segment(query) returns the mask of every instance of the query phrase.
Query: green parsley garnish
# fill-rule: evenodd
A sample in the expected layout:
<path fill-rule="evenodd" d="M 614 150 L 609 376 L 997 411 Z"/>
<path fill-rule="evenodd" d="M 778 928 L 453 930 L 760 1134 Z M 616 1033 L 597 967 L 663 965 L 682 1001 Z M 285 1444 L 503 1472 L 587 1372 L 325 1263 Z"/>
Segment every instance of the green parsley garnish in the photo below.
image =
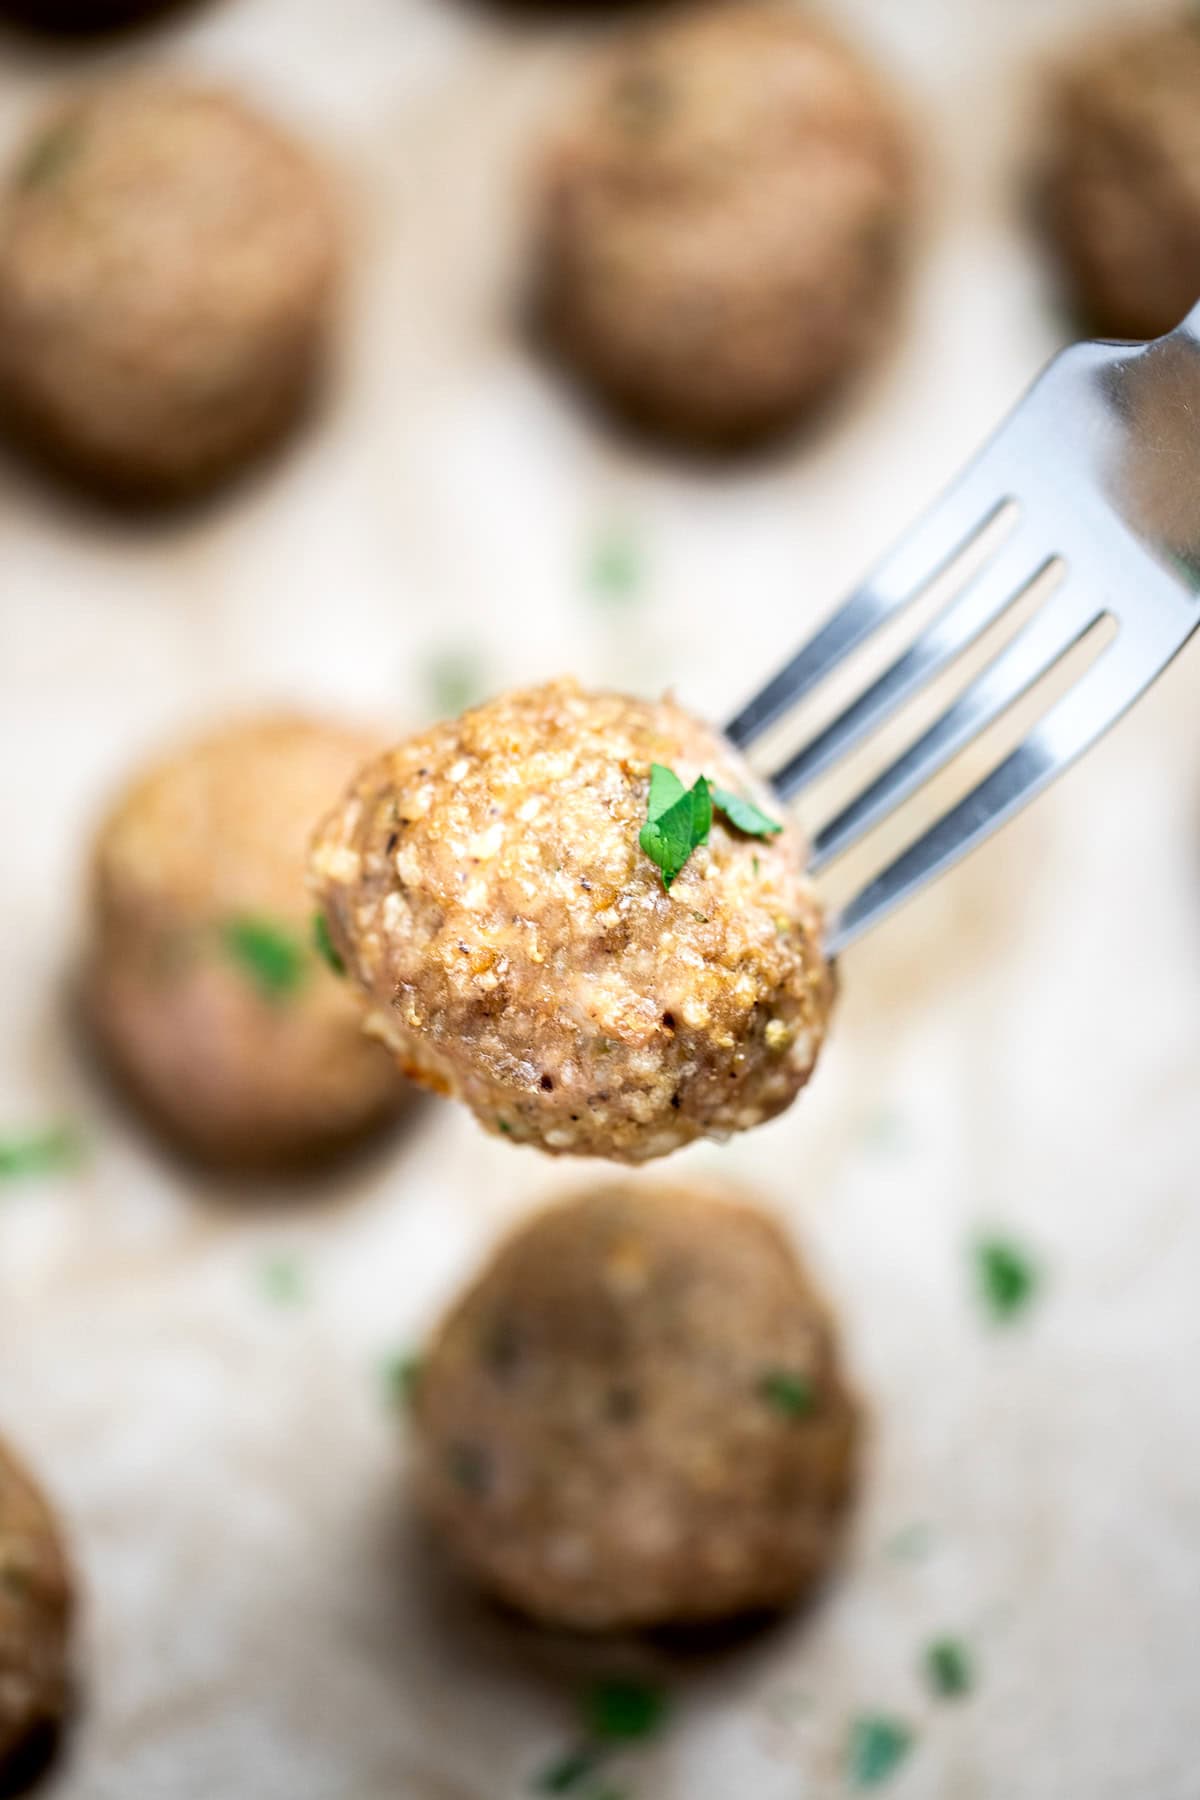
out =
<path fill-rule="evenodd" d="M 639 836 L 640 848 L 660 868 L 664 890 L 668 891 L 695 849 L 706 843 L 711 830 L 712 816 L 711 790 L 705 777 L 700 776 L 690 790 L 685 790 L 678 777 L 668 768 L 654 763 L 651 770 L 647 818 Z"/>
<path fill-rule="evenodd" d="M 492 1485 L 492 1462 L 487 1450 L 479 1444 L 463 1440 L 450 1445 L 447 1457 L 447 1469 L 453 1481 L 463 1492 L 479 1497 L 487 1494 Z"/>
<path fill-rule="evenodd" d="M 1034 1299 L 1040 1280 L 1036 1266 L 1026 1252 L 1013 1241 L 1000 1238 L 988 1238 L 977 1242 L 974 1252 L 976 1271 L 982 1300 L 995 1321 L 1007 1322 L 1022 1312 Z"/>
<path fill-rule="evenodd" d="M 407 1410 L 413 1406 L 423 1366 L 423 1358 L 415 1354 L 398 1354 L 386 1360 L 382 1373 L 385 1391 L 390 1403 L 398 1409 Z"/>
<path fill-rule="evenodd" d="M 815 1396 L 811 1380 L 804 1374 L 780 1369 L 767 1372 L 758 1382 L 757 1390 L 761 1398 L 776 1411 L 786 1418 L 797 1419 L 809 1416 L 814 1409 Z"/>
<path fill-rule="evenodd" d="M 55 123 L 39 136 L 29 149 L 16 174 L 16 185 L 19 191 L 27 192 L 47 184 L 61 174 L 77 154 L 83 141 L 84 134 L 78 118 L 68 117 Z"/>
<path fill-rule="evenodd" d="M 919 1561 L 929 1554 L 933 1546 L 933 1530 L 928 1524 L 919 1522 L 908 1525 L 894 1534 L 884 1545 L 884 1554 L 896 1561 Z"/>
<path fill-rule="evenodd" d="M 263 997 L 273 1002 L 291 997 L 301 986 L 307 973 L 308 957 L 305 947 L 289 929 L 265 918 L 247 915 L 228 919 L 220 928 L 221 941 L 227 953 L 255 983 Z"/>
<path fill-rule="evenodd" d="M 936 1640 L 927 1647 L 924 1657 L 924 1667 L 929 1686 L 935 1695 L 945 1698 L 958 1698 L 970 1693 L 974 1685 L 974 1666 L 966 1645 L 959 1639 L 946 1637 Z"/>
<path fill-rule="evenodd" d="M 481 663 L 477 655 L 469 649 L 447 649 L 432 656 L 426 667 L 426 678 L 431 702 L 438 717 L 454 718 L 481 700 L 485 692 L 485 682 Z"/>
<path fill-rule="evenodd" d="M 625 1742 L 646 1737 L 655 1732 L 664 1722 L 668 1708 L 666 1696 L 661 1689 L 637 1680 L 617 1678 L 596 1682 L 585 1697 L 584 1715 L 592 1737 L 604 1743 Z"/>
<path fill-rule="evenodd" d="M 736 830 L 753 837 L 768 838 L 781 832 L 783 828 L 782 822 L 772 820 L 751 802 L 718 786 L 712 785 L 712 797 L 714 806 Z"/>
<path fill-rule="evenodd" d="M 316 950 L 335 975 L 340 977 L 345 975 L 347 966 L 333 944 L 327 920 L 323 912 L 316 912 L 313 918 L 313 939 Z"/>
<path fill-rule="evenodd" d="M 581 1743 L 551 1763 L 533 1784 L 537 1792 L 558 1794 L 582 1792 L 588 1800 L 624 1800 L 623 1793 L 607 1785 L 592 1785 L 593 1779 L 613 1752 L 622 1745 L 646 1738 L 658 1730 L 667 1716 L 667 1696 L 658 1688 L 630 1678 L 615 1678 L 596 1682 L 583 1697 L 582 1706 L 585 1737 Z"/>
<path fill-rule="evenodd" d="M 613 525 L 601 534 L 592 548 L 587 567 L 587 585 L 596 597 L 607 602 L 627 602 L 635 598 L 643 583 L 642 561 L 634 534 L 628 527 Z"/>
<path fill-rule="evenodd" d="M 866 1715 L 853 1722 L 847 1753 L 847 1774 L 852 1785 L 861 1789 L 882 1785 L 892 1776 L 907 1757 L 913 1745 L 913 1733 L 901 1720 L 881 1715 Z"/>
<path fill-rule="evenodd" d="M 260 1283 L 264 1296 L 278 1306 L 292 1306 L 302 1303 L 308 1296 L 308 1285 L 303 1267 L 295 1256 L 287 1254 L 277 1254 L 264 1261 L 260 1270 Z"/>
<path fill-rule="evenodd" d="M 656 763 L 651 768 L 646 823 L 639 834 L 639 844 L 647 856 L 661 869 L 664 889 L 668 890 L 694 851 L 708 841 L 715 808 L 737 831 L 763 839 L 782 831 L 782 824 L 771 820 L 750 802 L 712 784 L 702 775 L 688 791 L 671 769 Z"/>
<path fill-rule="evenodd" d="M 544 1771 L 536 1777 L 533 1785 L 536 1792 L 551 1794 L 563 1794 L 575 1792 L 595 1774 L 604 1756 L 603 1748 L 593 1745 L 584 1745 L 561 1756 L 548 1765 Z"/>
<path fill-rule="evenodd" d="M 43 1131 L 7 1139 L 0 1139 L 0 1179 L 11 1179 L 48 1174 L 76 1166 L 82 1155 L 82 1143 L 75 1130 L 64 1124 Z"/>

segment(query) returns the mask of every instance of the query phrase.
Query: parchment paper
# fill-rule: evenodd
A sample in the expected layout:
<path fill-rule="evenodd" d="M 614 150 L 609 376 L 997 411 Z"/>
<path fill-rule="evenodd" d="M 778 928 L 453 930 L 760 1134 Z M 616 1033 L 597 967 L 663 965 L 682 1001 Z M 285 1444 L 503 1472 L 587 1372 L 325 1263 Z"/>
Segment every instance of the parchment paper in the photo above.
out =
<path fill-rule="evenodd" d="M 700 471 L 620 445 L 581 414 L 511 328 L 518 175 L 542 106 L 592 25 L 504 17 L 438 0 L 215 0 L 111 47 L 54 51 L 0 38 L 0 151 L 59 81 L 144 59 L 236 78 L 317 140 L 340 169 L 353 218 L 356 268 L 341 376 L 317 428 L 260 479 L 198 513 L 152 527 L 90 514 L 13 465 L 0 467 L 0 1130 L 74 1119 L 89 1144 L 82 1170 L 0 1194 L 0 1427 L 26 1451 L 63 1507 L 84 1584 L 80 1722 L 48 1800 L 487 1800 L 517 1795 L 574 1734 L 575 1693 L 589 1669 L 650 1665 L 676 1694 L 671 1729 L 616 1773 L 635 1800 L 822 1800 L 842 1792 L 845 1732 L 860 1712 L 895 1712 L 918 1733 L 895 1800 L 1196 1800 L 1200 1590 L 1200 745 L 1190 657 L 1077 774 L 965 868 L 845 959 L 838 1029 L 813 1089 L 782 1123 L 674 1163 L 750 1179 L 789 1218 L 836 1297 L 873 1425 L 871 1465 L 846 1571 L 817 1608 L 766 1637 L 704 1658 L 584 1651 L 497 1619 L 445 1579 L 407 1514 L 402 1427 L 380 1388 L 381 1360 L 413 1345 L 497 1232 L 534 1201 L 589 1173 L 486 1140 L 458 1110 L 430 1101 L 380 1153 L 297 1195 L 206 1180 L 168 1160 L 109 1099 L 77 1050 L 68 1003 L 86 841 L 112 784 L 165 737 L 238 705 L 288 698 L 414 723 L 429 715 L 428 659 L 470 647 L 491 687 L 565 670 L 650 691 L 665 684 L 719 719 L 756 685 L 1000 416 L 1065 332 L 1026 232 L 1017 185 L 1034 111 L 1030 77 L 1048 48 L 1150 5 L 1077 0 L 848 0 L 832 8 L 906 84 L 926 146 L 926 205 L 908 317 L 895 351 L 827 427 L 766 464 Z M 988 1328 L 975 1301 L 966 1246 L 990 1224 L 1029 1244 L 1045 1277 L 1038 1305 L 1008 1332 Z M 922 1645 L 944 1630 L 964 1636 L 979 1662 L 977 1693 L 954 1706 L 928 1700 L 918 1670 Z M 588 548 L 610 528 L 632 533 L 645 569 L 640 597 L 600 603 L 587 587 Z M 264 1263 L 293 1257 L 306 1293 L 289 1307 L 265 1296 Z"/>

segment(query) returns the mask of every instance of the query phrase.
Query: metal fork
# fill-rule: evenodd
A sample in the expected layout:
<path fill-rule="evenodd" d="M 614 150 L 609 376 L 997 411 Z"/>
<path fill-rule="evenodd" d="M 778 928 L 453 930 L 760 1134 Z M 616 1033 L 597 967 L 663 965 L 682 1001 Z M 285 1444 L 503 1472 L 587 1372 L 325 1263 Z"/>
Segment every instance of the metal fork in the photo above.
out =
<path fill-rule="evenodd" d="M 1007 522 L 1010 528 L 915 642 L 770 778 L 781 797 L 790 801 L 856 747 L 955 660 L 1037 582 L 1056 578 L 1054 592 L 942 715 L 812 838 L 811 869 L 819 872 L 857 843 L 1041 680 L 1107 616 L 1117 627 L 1111 642 L 1011 753 L 829 920 L 828 948 L 835 955 L 982 842 L 1066 769 L 1130 707 L 1181 649 L 1200 622 L 1200 304 L 1176 331 L 1145 344 L 1082 342 L 1061 353 L 937 503 L 926 512 L 820 630 L 733 720 L 727 734 L 747 748 L 871 637 Z"/>

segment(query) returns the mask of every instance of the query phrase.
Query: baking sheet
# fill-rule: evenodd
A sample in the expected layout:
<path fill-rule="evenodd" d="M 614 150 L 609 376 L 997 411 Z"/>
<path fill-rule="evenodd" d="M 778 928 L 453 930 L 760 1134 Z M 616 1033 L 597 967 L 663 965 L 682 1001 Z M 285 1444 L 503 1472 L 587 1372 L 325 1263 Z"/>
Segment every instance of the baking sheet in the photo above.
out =
<path fill-rule="evenodd" d="M 381 1393 L 381 1361 L 413 1344 L 495 1234 L 536 1200 L 589 1174 L 485 1139 L 457 1109 L 430 1102 L 385 1151 L 297 1194 L 215 1182 L 170 1163 L 108 1099 L 78 1054 L 68 1010 L 82 859 L 99 804 L 125 770 L 166 736 L 236 706 L 288 698 L 415 723 L 430 713 L 429 662 L 471 650 L 489 687 L 567 670 L 649 691 L 669 681 L 701 711 L 726 716 L 977 441 L 1061 340 L 1062 325 L 1026 236 L 1012 176 L 1029 144 L 1030 72 L 1053 44 L 1151 6 L 1080 0 L 847 0 L 830 8 L 907 84 L 926 145 L 926 217 L 903 341 L 827 429 L 766 463 L 714 473 L 628 449 L 581 416 L 509 326 L 519 172 L 543 105 L 594 23 L 511 19 L 442 0 L 213 0 L 115 45 L 61 51 L 0 38 L 0 151 L 62 79 L 145 60 L 237 78 L 320 143 L 343 174 L 357 267 L 340 378 L 318 428 L 261 478 L 198 513 L 151 526 L 89 514 L 13 466 L 0 466 L 1 1128 L 78 1120 L 89 1149 L 79 1173 L 6 1188 L 0 1202 L 0 1425 L 27 1451 L 65 1510 L 85 1586 L 81 1719 L 48 1800 L 482 1800 L 518 1794 L 574 1733 L 574 1694 L 590 1669 L 650 1665 L 675 1694 L 672 1727 L 620 1772 L 632 1800 L 820 1800 L 842 1792 L 845 1731 L 857 1713 L 896 1712 L 918 1733 L 895 1800 L 1194 1800 L 1200 1594 L 1200 1205 L 1200 742 L 1189 657 L 1085 767 L 961 871 L 846 958 L 840 1020 L 815 1086 L 787 1118 L 723 1149 L 700 1148 L 673 1162 L 754 1181 L 795 1227 L 836 1297 L 872 1422 L 871 1466 L 846 1570 L 818 1608 L 758 1641 L 701 1658 L 589 1651 L 500 1621 L 438 1574 L 404 1505 L 404 1438 Z M 989 1331 L 974 1304 L 964 1246 L 993 1223 L 1031 1245 L 1045 1274 L 1042 1300 L 1018 1328 Z M 918 1653 L 939 1631 L 961 1633 L 979 1660 L 978 1692 L 954 1707 L 924 1697 Z M 629 532 L 643 572 L 635 600 L 599 602 L 586 576 L 595 543 Z M 305 1295 L 286 1308 L 265 1297 L 264 1267 L 293 1258 Z"/>

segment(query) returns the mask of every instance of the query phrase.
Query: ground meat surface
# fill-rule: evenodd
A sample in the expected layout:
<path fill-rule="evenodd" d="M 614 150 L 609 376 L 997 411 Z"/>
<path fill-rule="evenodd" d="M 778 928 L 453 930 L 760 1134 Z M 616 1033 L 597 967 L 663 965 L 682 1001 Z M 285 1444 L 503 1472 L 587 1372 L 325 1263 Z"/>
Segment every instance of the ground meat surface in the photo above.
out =
<path fill-rule="evenodd" d="M 507 695 L 402 744 L 369 765 L 315 836 L 310 870 L 334 943 L 372 1002 L 371 1027 L 390 1044 L 406 1074 L 466 1101 L 489 1130 L 548 1150 L 643 1162 L 706 1134 L 718 1137 L 755 1126 L 785 1109 L 813 1072 L 834 990 L 821 950 L 818 904 L 803 870 L 804 846 L 792 822 L 768 840 L 746 836 L 716 816 L 709 844 L 696 850 L 667 893 L 658 868 L 639 846 L 653 762 L 671 768 L 688 787 L 701 775 L 756 802 L 777 821 L 787 817 L 726 740 L 669 699 L 654 704 L 561 681 Z"/>
<path fill-rule="evenodd" d="M 909 156 L 905 134 L 889 97 L 855 53 L 805 11 L 770 4 L 726 5 L 633 29 L 605 51 L 546 156 L 538 210 L 536 313 L 567 363 L 622 412 L 670 436 L 712 444 L 760 437 L 790 424 L 868 356 L 892 311 L 909 215 Z"/>
<path fill-rule="evenodd" d="M 778 1226 L 764 1212 L 714 1191 L 614 1183 L 539 1214 L 510 1239 L 449 1313 L 418 1369 L 414 1394 L 420 1493 L 448 1546 L 478 1581 L 507 1602 L 549 1623 L 590 1630 L 645 1628 L 714 1620 L 789 1604 L 827 1572 L 836 1554 L 844 1511 L 854 1483 L 859 1421 L 841 1374 L 835 1330 L 828 1309 Z"/>
<path fill-rule="evenodd" d="M 0 1441 L 0 1788 L 13 1779 L 40 1737 L 55 1730 L 62 1721 L 68 1698 L 68 1651 L 73 1602 L 72 1583 L 61 1538 L 50 1507 L 10 1450 Z"/>
<path fill-rule="evenodd" d="M 305 850 L 312 821 L 379 743 L 367 733 L 284 714 L 241 722 L 184 747 L 146 770 L 129 786 L 101 827 L 94 853 L 91 934 L 82 992 L 93 1033 L 145 1109 L 181 1144 L 210 1162 L 251 1167 L 299 1164 L 357 1139 L 395 1114 L 406 1092 L 390 1058 L 361 1032 L 361 1004 L 352 985 L 336 976 L 313 942 L 314 911 L 304 881 Z"/>
<path fill-rule="evenodd" d="M 1118 37 L 1103 39 L 1062 71 L 1051 93 L 1049 143 L 1039 198 L 1044 222 L 1071 300 L 1089 326 L 1107 335 L 1140 339 L 1173 330 L 1200 297 L 1200 14 L 1135 26 Z"/>
<path fill-rule="evenodd" d="M 0 393 L 9 425 L 47 456 L 96 485 L 138 498 L 186 494 L 213 483 L 276 438 L 306 404 L 325 358 L 335 298 L 339 234 L 325 181 L 305 154 L 276 128 L 229 94 L 160 79 L 136 79 L 96 87 L 57 107 L 38 127 L 18 157 L 0 202 Z"/>

